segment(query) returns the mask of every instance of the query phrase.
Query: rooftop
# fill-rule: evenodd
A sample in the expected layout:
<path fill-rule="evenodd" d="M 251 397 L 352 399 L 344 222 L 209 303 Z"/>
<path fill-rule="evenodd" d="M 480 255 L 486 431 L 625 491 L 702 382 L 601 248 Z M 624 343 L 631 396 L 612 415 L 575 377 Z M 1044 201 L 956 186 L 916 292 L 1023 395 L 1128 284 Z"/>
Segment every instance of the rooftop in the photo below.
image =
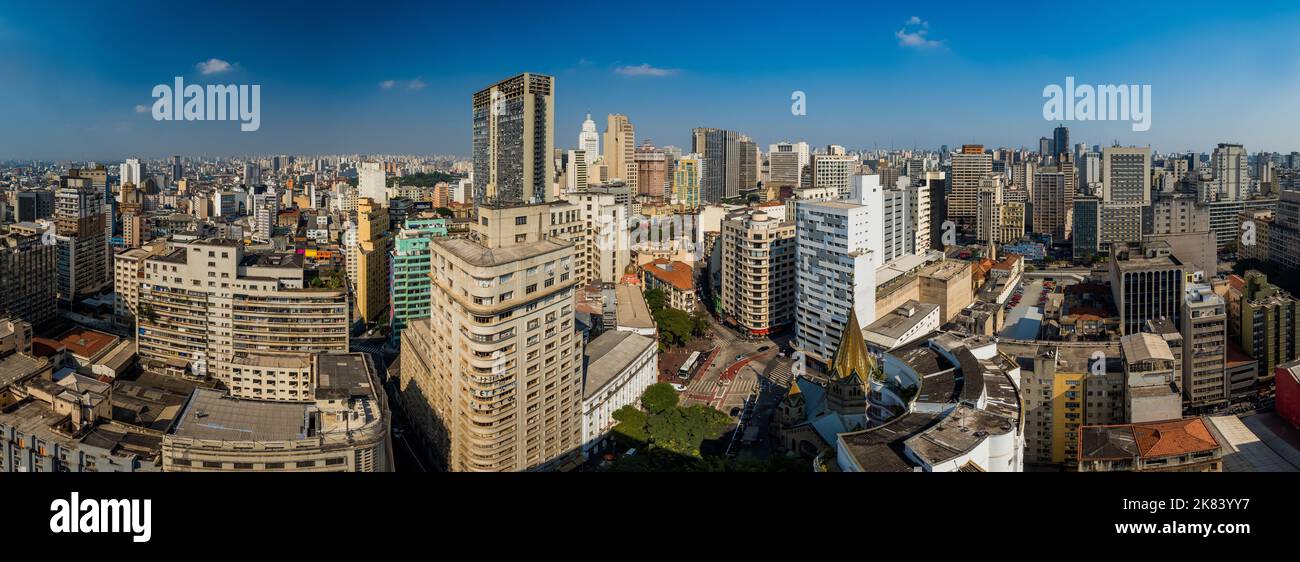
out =
<path fill-rule="evenodd" d="M 200 388 L 194 391 L 171 435 L 187 438 L 232 441 L 277 441 L 305 439 L 314 432 L 310 426 L 307 404 L 302 404 L 249 400 L 228 397 L 222 391 Z"/>
<path fill-rule="evenodd" d="M 616 320 L 617 326 L 638 329 L 652 329 L 656 327 L 643 294 L 638 286 L 629 284 L 618 284 L 615 289 L 616 297 Z"/>
<path fill-rule="evenodd" d="M 656 341 L 651 338 L 630 332 L 614 331 L 607 331 L 589 342 L 585 349 L 586 373 L 584 381 L 584 397 L 590 397 L 594 395 L 608 384 L 629 365 L 649 349 L 656 345 Z"/>
<path fill-rule="evenodd" d="M 553 240 L 544 240 L 532 243 L 492 249 L 466 238 L 440 238 L 433 241 L 433 245 L 443 248 L 454 256 L 473 266 L 488 268 L 511 263 L 522 260 L 544 255 L 561 250 L 572 245 Z"/>
<path fill-rule="evenodd" d="M 921 323 L 931 312 L 939 310 L 939 305 L 922 303 L 913 299 L 904 303 L 889 313 L 882 316 L 865 328 L 866 331 L 881 335 L 892 340 L 901 337 Z"/>
<path fill-rule="evenodd" d="M 644 271 L 656 278 L 682 291 L 694 291 L 693 268 L 689 265 L 679 261 L 672 261 L 660 258 L 653 261 L 643 267 Z"/>
<path fill-rule="evenodd" d="M 1142 332 L 1121 337 L 1120 343 L 1126 362 L 1133 363 L 1138 361 L 1159 360 L 1173 361 L 1174 357 L 1168 345 L 1163 338 L 1151 333 Z"/>
<path fill-rule="evenodd" d="M 1212 434 L 1202 418 L 1187 419 L 1120 425 L 1082 427 L 1080 435 L 1080 460 L 1099 460 L 1133 458 L 1156 458 L 1216 450 L 1221 446 Z"/>
<path fill-rule="evenodd" d="M 373 369 L 365 353 L 328 353 L 316 355 L 317 382 L 316 399 L 346 399 L 354 397 L 369 397 L 375 394 L 371 374 Z"/>

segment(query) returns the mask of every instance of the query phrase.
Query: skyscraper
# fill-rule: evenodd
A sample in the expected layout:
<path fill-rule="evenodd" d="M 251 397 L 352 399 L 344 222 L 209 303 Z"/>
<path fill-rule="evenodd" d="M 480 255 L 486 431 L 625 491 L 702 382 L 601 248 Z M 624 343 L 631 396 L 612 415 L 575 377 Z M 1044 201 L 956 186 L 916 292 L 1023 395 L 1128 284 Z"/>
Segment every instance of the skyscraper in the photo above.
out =
<path fill-rule="evenodd" d="M 1248 156 L 1242 144 L 1220 143 L 1213 152 L 1211 162 L 1211 168 L 1215 193 L 1217 193 L 1218 200 L 1236 201 L 1250 198 L 1250 180 L 1248 168 Z"/>
<path fill-rule="evenodd" d="M 739 196 L 741 187 L 741 158 L 740 136 L 736 132 L 710 128 L 695 128 L 692 132 L 692 152 L 703 156 L 702 169 L 702 198 L 705 203 L 716 203 Z"/>
<path fill-rule="evenodd" d="M 609 178 L 621 180 L 632 189 L 633 194 L 638 193 L 637 178 L 637 170 L 635 160 L 635 134 L 634 129 L 627 116 L 619 114 L 610 114 L 607 118 L 607 127 L 604 140 L 604 162 L 609 170 Z"/>
<path fill-rule="evenodd" d="M 771 185 L 778 188 L 783 187 L 789 187 L 796 188 L 803 187 L 800 182 L 804 169 L 809 163 L 810 158 L 808 144 L 804 142 L 792 143 L 783 142 L 769 146 L 769 180 Z"/>
<path fill-rule="evenodd" d="M 599 135 L 596 124 L 592 119 L 590 113 L 587 113 L 578 140 L 578 149 L 585 151 L 588 163 L 594 163 L 600 156 L 600 142 Z"/>
<path fill-rule="evenodd" d="M 72 169 L 67 176 L 60 177 L 60 187 L 55 193 L 54 217 L 57 228 L 57 240 L 59 244 L 59 299 L 71 303 L 80 297 L 96 293 L 111 284 L 111 276 L 105 257 L 108 251 L 103 193 L 95 188 L 90 179 L 79 175 L 79 170 Z"/>
<path fill-rule="evenodd" d="M 1142 240 L 1142 219 L 1144 209 L 1152 204 L 1151 193 L 1151 164 L 1150 149 L 1145 147 L 1106 147 L 1102 152 L 1102 175 L 1100 245 L 1103 250 L 1116 243 L 1123 242 L 1135 244 Z"/>
<path fill-rule="evenodd" d="M 554 103 L 554 78 L 540 74 L 524 73 L 484 88 L 472 96 L 472 147 L 474 199 L 476 203 L 535 203 L 549 200 L 555 165 L 553 155 Z"/>
<path fill-rule="evenodd" d="M 983 145 L 963 145 L 962 149 L 952 156 L 950 184 L 950 196 L 948 200 L 948 218 L 960 225 L 971 227 L 975 226 L 977 211 L 977 201 L 980 179 L 993 171 L 991 155 L 985 153 Z"/>
<path fill-rule="evenodd" d="M 1069 135 L 1069 129 L 1063 125 L 1058 125 L 1053 132 L 1052 152 L 1051 157 L 1056 158 L 1061 154 L 1070 152 Z"/>

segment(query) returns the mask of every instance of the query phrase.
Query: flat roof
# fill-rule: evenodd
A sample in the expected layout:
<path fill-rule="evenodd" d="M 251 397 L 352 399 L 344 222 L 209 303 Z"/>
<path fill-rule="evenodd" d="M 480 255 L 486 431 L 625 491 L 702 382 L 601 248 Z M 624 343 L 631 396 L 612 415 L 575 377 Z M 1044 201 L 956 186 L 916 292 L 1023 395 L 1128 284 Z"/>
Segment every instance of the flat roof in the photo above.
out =
<path fill-rule="evenodd" d="M 890 339 L 900 338 L 923 321 L 928 315 L 940 308 L 937 304 L 922 303 L 913 299 L 907 301 L 893 310 L 879 318 L 865 328 L 866 331 L 876 333 Z"/>
<path fill-rule="evenodd" d="M 620 284 L 615 286 L 616 312 L 616 325 L 640 329 L 654 328 L 655 324 L 639 286 L 628 284 Z"/>
<path fill-rule="evenodd" d="M 549 239 L 527 244 L 498 248 L 489 248 L 476 242 L 463 238 L 439 238 L 432 241 L 432 244 L 441 247 L 456 257 L 474 266 L 481 267 L 492 267 L 552 253 L 571 246 L 571 243 L 561 243 Z"/>
<path fill-rule="evenodd" d="M 291 403 L 239 399 L 228 397 L 221 391 L 200 388 L 195 390 L 172 432 L 176 437 L 231 441 L 275 441 L 304 439 L 311 435 L 307 405 Z"/>
<path fill-rule="evenodd" d="M 611 381 L 647 350 L 656 345 L 656 341 L 651 338 L 630 332 L 616 331 L 606 331 L 588 343 L 584 353 L 587 366 L 584 381 L 584 398 L 593 396 Z"/>
<path fill-rule="evenodd" d="M 55 339 L 62 347 L 80 357 L 93 358 L 100 353 L 106 350 L 121 338 L 104 332 L 82 327 L 74 327 L 65 331 Z"/>
<path fill-rule="evenodd" d="M 374 390 L 371 380 L 371 365 L 364 353 L 325 353 L 316 355 L 317 383 L 316 398 L 321 399 L 345 399 L 357 396 L 374 396 Z"/>
<path fill-rule="evenodd" d="M 1142 332 L 1124 336 L 1119 340 L 1126 361 L 1132 363 L 1137 361 L 1158 360 L 1174 361 L 1174 357 L 1168 345 L 1163 338 L 1152 333 Z"/>

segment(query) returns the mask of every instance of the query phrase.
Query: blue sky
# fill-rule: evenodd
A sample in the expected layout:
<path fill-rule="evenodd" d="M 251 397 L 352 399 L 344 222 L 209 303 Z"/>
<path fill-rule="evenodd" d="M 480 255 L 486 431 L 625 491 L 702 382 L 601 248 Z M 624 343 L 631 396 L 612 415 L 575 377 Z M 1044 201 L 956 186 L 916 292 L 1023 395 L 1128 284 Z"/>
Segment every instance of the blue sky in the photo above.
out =
<path fill-rule="evenodd" d="M 557 146 L 573 147 L 584 113 L 590 110 L 603 134 L 607 112 L 629 114 L 639 139 L 687 147 L 692 126 L 725 127 L 747 133 L 762 145 L 787 139 L 860 148 L 956 145 L 967 142 L 1032 147 L 1056 125 L 1042 118 L 1042 89 L 1074 75 L 1079 83 L 1152 85 L 1152 129 L 1138 134 L 1123 122 L 1070 122 L 1073 142 L 1151 145 L 1160 150 L 1209 150 L 1216 142 L 1243 142 L 1249 150 L 1300 151 L 1300 2 L 1255 2 L 1233 6 L 1189 0 L 1178 2 L 851 3 L 802 5 L 787 1 L 660 3 L 593 2 L 299 3 L 103 2 L 41 3 L 0 0 L 0 158 L 116 159 L 128 156 L 341 153 L 469 153 L 470 94 L 497 80 L 526 70 L 557 76 Z M 151 89 L 180 75 L 190 83 L 261 84 L 261 130 L 241 133 L 236 123 L 156 122 L 136 105 L 151 106 Z M 790 115 L 791 91 L 807 94 L 807 116 Z M 230 65 L 219 73 L 203 74 L 198 65 L 213 58 Z"/>

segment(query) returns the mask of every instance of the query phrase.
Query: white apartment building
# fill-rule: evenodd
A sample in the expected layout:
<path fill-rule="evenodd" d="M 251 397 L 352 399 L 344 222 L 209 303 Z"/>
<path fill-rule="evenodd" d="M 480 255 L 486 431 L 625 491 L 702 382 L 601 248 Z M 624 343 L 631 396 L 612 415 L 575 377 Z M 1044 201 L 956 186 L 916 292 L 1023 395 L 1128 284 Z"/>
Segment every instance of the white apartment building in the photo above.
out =
<path fill-rule="evenodd" d="M 848 322 L 849 312 L 853 308 L 861 324 L 869 324 L 875 321 L 875 273 L 881 253 L 883 230 L 880 206 L 862 205 L 847 201 L 799 201 L 796 205 L 796 319 L 798 347 L 818 361 L 828 362 L 838 347 L 842 331 Z"/>
<path fill-rule="evenodd" d="M 388 205 L 388 190 L 386 184 L 386 175 L 380 162 L 360 162 L 357 167 L 358 181 L 358 197 L 365 198 L 367 197 L 382 205 Z"/>
<path fill-rule="evenodd" d="M 605 283 L 616 283 L 624 273 L 630 261 L 627 206 L 619 203 L 615 194 L 596 192 L 575 192 L 562 194 L 563 199 L 577 208 L 579 219 L 585 231 L 584 242 L 579 254 L 585 261 L 581 282 L 585 284 L 593 281 Z"/>
<path fill-rule="evenodd" d="M 849 198 L 852 187 L 851 178 L 857 173 L 858 161 L 854 156 L 840 154 L 817 154 L 812 156 L 812 187 L 833 189 L 839 193 L 841 198 Z"/>

